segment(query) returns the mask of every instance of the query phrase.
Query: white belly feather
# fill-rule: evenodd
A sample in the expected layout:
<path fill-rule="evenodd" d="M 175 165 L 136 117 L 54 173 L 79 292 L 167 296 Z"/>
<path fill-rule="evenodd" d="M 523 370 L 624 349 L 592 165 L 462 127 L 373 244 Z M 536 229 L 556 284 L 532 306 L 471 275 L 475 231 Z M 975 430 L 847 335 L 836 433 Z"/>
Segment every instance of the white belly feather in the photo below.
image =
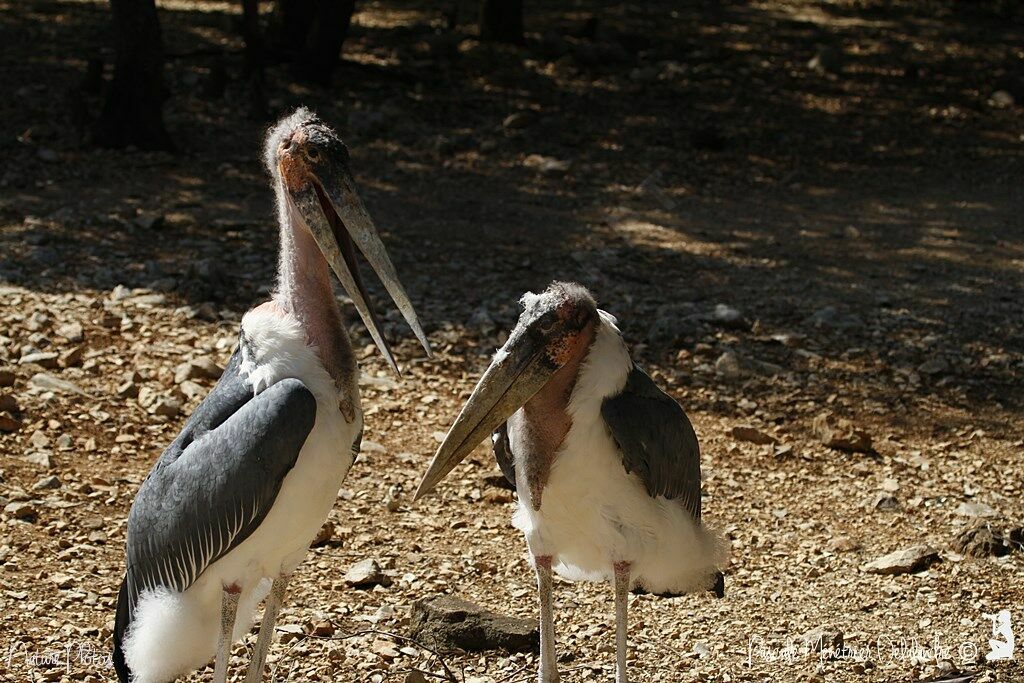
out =
<path fill-rule="evenodd" d="M 279 316 L 265 310 L 252 310 L 243 317 L 242 328 L 259 357 L 243 357 L 242 372 L 251 380 L 257 392 L 285 378 L 299 378 L 317 399 L 316 421 L 293 467 L 284 480 L 273 506 L 255 533 L 209 567 L 183 594 L 160 590 L 141 595 L 125 645 L 126 658 L 138 683 L 151 683 L 169 679 L 209 661 L 216 649 L 223 585 L 238 584 L 242 589 L 233 637 L 237 640 L 250 630 L 256 605 L 267 595 L 271 579 L 294 570 L 306 556 L 310 544 L 333 507 L 339 489 L 354 459 L 354 445 L 363 427 L 358 395 L 351 398 L 357 410 L 354 422 L 347 422 L 338 408 L 340 399 L 337 387 L 306 340 L 304 332 L 294 318 Z"/>
<path fill-rule="evenodd" d="M 520 503 L 512 523 L 525 534 L 532 555 L 551 555 L 554 571 L 570 580 L 612 580 L 614 562 L 631 562 L 635 583 L 653 592 L 685 592 L 709 587 L 714 572 L 726 555 L 720 539 L 691 518 L 680 502 L 649 496 L 640 478 L 625 471 L 621 455 L 599 411 L 604 398 L 621 392 L 632 364 L 612 317 L 602 311 L 597 335 L 581 371 L 567 410 L 573 423 L 553 462 L 538 511 L 533 507 L 523 468 L 517 461 L 517 491 Z"/>

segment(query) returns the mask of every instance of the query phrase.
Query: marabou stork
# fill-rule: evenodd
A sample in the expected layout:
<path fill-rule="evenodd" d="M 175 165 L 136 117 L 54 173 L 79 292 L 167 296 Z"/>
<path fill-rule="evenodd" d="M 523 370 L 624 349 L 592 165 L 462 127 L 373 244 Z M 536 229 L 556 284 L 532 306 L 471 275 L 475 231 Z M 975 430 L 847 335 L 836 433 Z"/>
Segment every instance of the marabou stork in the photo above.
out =
<path fill-rule="evenodd" d="M 551 570 L 570 580 L 609 580 L 614 583 L 616 612 L 617 682 L 626 683 L 627 591 L 674 595 L 709 588 L 721 597 L 725 584 L 720 570 L 727 554 L 721 538 L 701 524 L 701 484 L 699 446 L 692 425 L 676 401 L 659 389 L 631 359 L 613 316 L 597 308 L 592 295 L 579 284 L 555 282 L 540 294 L 527 293 L 521 300 L 523 312 L 505 344 L 497 353 L 440 446 L 416 493 L 417 498 L 429 491 L 491 432 L 494 454 L 505 477 L 515 486 L 519 504 L 512 523 L 524 533 L 536 572 L 540 599 L 540 683 L 559 680 L 554 649 Z"/>
<path fill-rule="evenodd" d="M 339 488 L 358 451 L 362 429 L 357 363 L 332 290 L 331 271 L 338 277 L 389 366 L 398 371 L 359 275 L 355 252 L 362 252 L 429 355 L 429 345 L 373 222 L 360 199 L 350 171 L 348 151 L 335 132 L 304 107 L 278 122 L 266 137 L 264 158 L 276 195 L 280 232 L 280 251 L 276 289 L 271 300 L 247 312 L 241 322 L 238 346 L 218 383 L 156 463 L 134 499 L 127 524 L 126 573 L 117 601 L 114 659 L 120 681 L 162 683 L 206 664 L 216 652 L 214 682 L 225 682 L 230 646 L 249 630 L 256 605 L 270 592 L 246 682 L 259 682 L 286 586 L 333 506 Z"/>

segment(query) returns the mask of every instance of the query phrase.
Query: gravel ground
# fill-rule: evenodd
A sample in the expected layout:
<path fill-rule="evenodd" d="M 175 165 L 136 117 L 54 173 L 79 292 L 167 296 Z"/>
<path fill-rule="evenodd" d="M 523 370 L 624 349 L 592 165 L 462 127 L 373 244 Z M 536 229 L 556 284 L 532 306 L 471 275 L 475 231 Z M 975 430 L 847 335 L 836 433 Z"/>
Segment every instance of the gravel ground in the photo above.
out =
<path fill-rule="evenodd" d="M 1024 680 L 1021 647 L 1011 661 L 985 662 L 994 613 L 1009 609 L 1018 634 L 1024 621 L 1021 542 L 958 544 L 964 529 L 984 527 L 1003 534 L 1024 524 L 1024 392 L 1024 190 L 1022 37 L 1013 5 L 797 1 L 726 6 L 619 5 L 602 12 L 594 37 L 580 37 L 587 13 L 546 3 L 528 9 L 529 46 L 494 49 L 472 41 L 469 5 L 449 32 L 441 15 L 403 4 L 361 2 L 335 89 L 287 85 L 283 69 L 269 69 L 266 106 L 272 113 L 305 102 L 346 133 L 357 177 L 437 353 L 426 361 L 395 313 L 385 321 L 405 376 L 390 375 L 359 324 L 349 328 L 361 357 L 366 439 L 323 535 L 294 583 L 269 660 L 276 680 L 407 681 L 527 681 L 535 675 L 533 654 L 432 652 L 407 638 L 414 601 L 452 593 L 504 614 L 535 618 L 533 576 L 510 518 L 514 504 L 484 446 L 422 503 L 410 502 L 418 477 L 516 313 L 518 295 L 557 278 L 583 281 L 619 320 L 638 360 L 684 405 L 703 448 L 705 517 L 733 543 L 724 597 L 632 598 L 632 671 L 637 681 L 914 681 L 967 671 L 979 682 Z M 0 2 L 0 22 L 11 40 L 3 58 L 11 95 L 0 102 L 5 166 L 0 177 L 0 546 L 0 680 L 105 680 L 128 507 L 149 466 L 215 381 L 234 344 L 239 318 L 272 286 L 275 230 L 269 191 L 257 158 L 265 120 L 249 116 L 246 83 L 235 78 L 220 99 L 201 96 L 213 50 L 225 50 L 230 75 L 241 61 L 226 2 L 161 2 L 169 59 L 168 123 L 184 150 L 178 155 L 98 151 L 79 143 L 68 97 L 97 106 L 75 88 L 106 29 L 103 3 Z M 556 581 L 558 645 L 566 680 L 612 680 L 614 659 L 611 587 Z M 354 590 L 343 579 L 350 565 L 373 558 L 391 584 Z M 918 560 L 878 574 L 869 564 L 905 548 Z M 816 653 L 803 644 L 821 634 L 830 646 Z M 248 656 L 240 645 L 233 661 L 238 676 Z"/>

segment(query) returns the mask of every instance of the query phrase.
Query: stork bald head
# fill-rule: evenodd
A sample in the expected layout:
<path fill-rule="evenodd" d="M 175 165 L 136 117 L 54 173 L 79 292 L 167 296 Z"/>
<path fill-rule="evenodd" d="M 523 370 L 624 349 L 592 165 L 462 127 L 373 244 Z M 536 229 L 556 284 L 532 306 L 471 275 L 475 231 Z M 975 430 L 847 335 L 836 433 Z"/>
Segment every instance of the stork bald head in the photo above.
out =
<path fill-rule="evenodd" d="M 349 151 L 336 133 L 307 108 L 300 108 L 279 121 L 269 132 L 264 149 L 264 161 L 274 181 L 282 218 L 311 234 L 324 257 L 352 300 L 371 336 L 390 366 L 397 372 L 397 366 L 379 327 L 376 316 L 362 282 L 355 255 L 357 248 L 382 282 L 398 308 L 429 355 L 430 349 L 425 335 L 374 224 L 359 195 L 350 168 Z"/>
<path fill-rule="evenodd" d="M 416 499 L 426 494 L 496 428 L 524 405 L 561 371 L 570 372 L 587 352 L 594 337 L 599 315 L 593 296 L 583 287 L 575 283 L 555 282 L 540 294 L 528 293 L 521 298 L 522 312 L 506 343 L 498 351 L 436 453 L 416 492 Z"/>

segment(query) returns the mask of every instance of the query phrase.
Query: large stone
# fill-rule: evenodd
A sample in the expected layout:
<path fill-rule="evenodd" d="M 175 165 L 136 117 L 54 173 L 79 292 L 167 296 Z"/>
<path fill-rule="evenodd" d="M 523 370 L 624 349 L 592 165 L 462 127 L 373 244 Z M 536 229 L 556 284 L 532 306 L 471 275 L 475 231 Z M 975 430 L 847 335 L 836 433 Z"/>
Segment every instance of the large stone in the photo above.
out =
<path fill-rule="evenodd" d="M 890 575 L 911 573 L 925 570 L 932 564 L 940 559 L 937 551 L 924 543 L 893 552 L 864 565 L 863 569 L 870 573 Z"/>
<path fill-rule="evenodd" d="M 1021 550 L 1024 545 L 1024 528 L 1019 527 L 1007 529 L 1000 528 L 988 522 L 979 521 L 958 533 L 953 542 L 952 546 L 955 551 L 964 555 L 974 557 L 985 557 L 989 556 L 1002 557 L 1012 552 Z"/>
<path fill-rule="evenodd" d="M 515 652 L 537 652 L 539 645 L 539 632 L 535 621 L 517 618 L 495 613 L 468 601 L 452 596 L 443 596 L 432 600 L 417 601 L 413 606 L 410 626 L 412 637 L 430 647 L 442 650 L 459 649 L 476 652 L 499 649 Z"/>

